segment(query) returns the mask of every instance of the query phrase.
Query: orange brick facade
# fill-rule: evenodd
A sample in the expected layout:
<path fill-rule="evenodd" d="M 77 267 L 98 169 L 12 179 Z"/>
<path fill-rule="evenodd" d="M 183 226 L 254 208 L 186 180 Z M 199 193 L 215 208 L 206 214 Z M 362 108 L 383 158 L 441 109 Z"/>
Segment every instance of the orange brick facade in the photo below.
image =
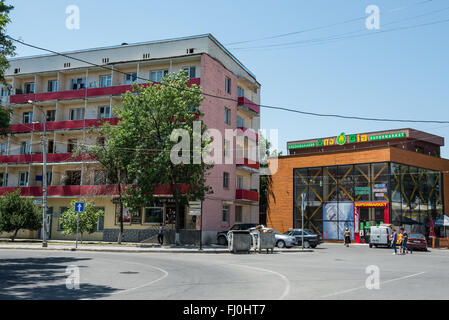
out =
<path fill-rule="evenodd" d="M 298 168 L 358 164 L 378 162 L 392 162 L 434 170 L 443 172 L 444 210 L 445 215 L 449 215 L 449 160 L 425 155 L 392 147 L 362 151 L 351 151 L 328 153 L 309 155 L 295 155 L 278 158 L 277 171 L 272 177 L 272 195 L 268 195 L 267 226 L 279 231 L 284 232 L 293 227 L 293 169 Z"/>

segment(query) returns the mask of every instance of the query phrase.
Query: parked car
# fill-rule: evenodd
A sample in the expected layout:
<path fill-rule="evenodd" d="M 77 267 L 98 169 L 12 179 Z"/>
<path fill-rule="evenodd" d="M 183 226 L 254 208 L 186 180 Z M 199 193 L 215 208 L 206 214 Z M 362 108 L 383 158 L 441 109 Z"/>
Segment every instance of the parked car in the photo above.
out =
<path fill-rule="evenodd" d="M 320 236 L 309 229 L 305 229 L 304 232 L 304 247 L 306 248 L 310 248 L 308 247 L 314 248 L 318 245 L 322 243 L 321 237 Z M 301 229 L 291 229 L 283 234 L 293 236 L 297 239 L 298 246 L 302 246 L 302 238 L 303 230 Z"/>
<path fill-rule="evenodd" d="M 252 228 L 257 226 L 257 224 L 239 223 L 235 224 L 227 231 L 222 231 L 217 233 L 217 244 L 222 245 L 227 245 L 228 241 L 227 239 L 227 235 L 228 231 L 233 230 L 248 230 Z"/>
<path fill-rule="evenodd" d="M 427 244 L 426 239 L 424 235 L 420 233 L 410 233 L 408 237 L 407 245 L 410 249 L 415 250 L 422 250 L 427 251 Z"/>

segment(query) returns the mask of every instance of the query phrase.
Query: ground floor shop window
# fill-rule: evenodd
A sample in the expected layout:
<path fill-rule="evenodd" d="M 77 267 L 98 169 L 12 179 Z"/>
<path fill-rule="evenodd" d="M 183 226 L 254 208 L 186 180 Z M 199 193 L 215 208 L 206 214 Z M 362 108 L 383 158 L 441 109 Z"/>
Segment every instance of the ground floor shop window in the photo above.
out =
<path fill-rule="evenodd" d="M 144 223 L 155 224 L 162 224 L 163 222 L 163 208 L 161 207 L 146 207 L 148 208 L 144 208 Z"/>
<path fill-rule="evenodd" d="M 129 209 L 130 208 L 123 208 L 123 223 L 128 224 L 130 224 L 131 220 L 131 213 Z M 118 205 L 116 205 L 116 224 L 120 224 L 120 206 Z"/>

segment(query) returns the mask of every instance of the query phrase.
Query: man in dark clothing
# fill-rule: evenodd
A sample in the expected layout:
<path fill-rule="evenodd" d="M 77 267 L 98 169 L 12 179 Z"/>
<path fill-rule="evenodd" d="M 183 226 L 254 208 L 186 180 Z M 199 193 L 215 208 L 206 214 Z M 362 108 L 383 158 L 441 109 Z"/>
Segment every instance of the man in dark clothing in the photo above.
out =
<path fill-rule="evenodd" d="M 397 249 L 396 245 L 397 239 L 397 233 L 395 229 L 393 229 L 393 234 L 391 236 L 391 245 L 394 250 L 394 253 L 392 254 L 397 254 Z"/>
<path fill-rule="evenodd" d="M 164 230 L 163 226 L 160 226 L 158 234 L 158 241 L 161 246 L 163 245 L 163 242 Z"/>
<path fill-rule="evenodd" d="M 404 228 L 401 228 L 402 238 L 402 254 L 406 254 L 408 250 L 411 254 L 412 252 L 412 250 L 407 246 L 408 236 L 408 235 Z"/>

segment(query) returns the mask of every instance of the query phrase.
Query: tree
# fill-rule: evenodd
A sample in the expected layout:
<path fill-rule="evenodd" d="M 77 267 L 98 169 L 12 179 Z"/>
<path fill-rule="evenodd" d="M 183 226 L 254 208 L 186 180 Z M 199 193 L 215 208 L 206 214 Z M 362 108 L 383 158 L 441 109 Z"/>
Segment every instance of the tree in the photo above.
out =
<path fill-rule="evenodd" d="M 104 215 L 104 211 L 96 207 L 92 201 L 85 201 L 84 211 L 79 213 L 79 233 L 82 242 L 82 235 L 86 232 L 90 234 L 94 233 L 97 229 L 97 225 L 99 218 Z M 78 212 L 75 211 L 75 205 L 78 200 L 72 200 L 70 206 L 67 210 L 62 213 L 62 220 L 63 234 L 72 235 L 76 234 L 77 230 Z"/>
<path fill-rule="evenodd" d="M 39 230 L 42 225 L 42 212 L 35 206 L 30 198 L 26 198 L 20 197 L 20 189 L 13 192 L 4 194 L 0 199 L 0 232 L 12 232 L 11 240 L 14 241 L 19 230 L 23 229 L 30 230 Z"/>
<path fill-rule="evenodd" d="M 113 153 L 122 159 L 121 165 L 126 167 L 126 175 L 128 182 L 133 182 L 133 186 L 126 187 L 125 198 L 126 205 L 134 210 L 152 204 L 154 200 L 154 191 L 159 186 L 168 186 L 176 205 L 176 233 L 181 228 L 179 214 L 181 206 L 191 200 L 203 200 L 205 195 L 211 192 L 211 188 L 206 185 L 206 171 L 213 166 L 201 160 L 201 153 L 210 143 L 212 139 L 202 139 L 203 134 L 207 129 L 204 123 L 198 120 L 203 115 L 200 110 L 200 104 L 203 99 L 201 88 L 196 85 L 188 86 L 187 72 L 180 72 L 176 74 L 169 74 L 159 83 L 149 83 L 142 85 L 133 84 L 133 92 L 127 92 L 123 98 L 123 107 L 114 109 L 114 114 L 121 119 L 116 127 L 109 130 L 108 147 L 115 149 Z M 199 161 L 195 149 L 193 141 L 199 138 L 200 157 Z M 183 159 L 178 162 L 173 158 Z M 195 131 L 195 125 L 199 130 Z"/>
<path fill-rule="evenodd" d="M 9 39 L 6 34 L 6 28 L 7 24 L 11 21 L 9 15 L 10 11 L 15 7 L 6 5 L 4 0 L 0 0 L 0 83 L 5 86 L 7 85 L 5 78 L 5 73 L 6 69 L 10 66 L 8 59 L 8 57 L 15 55 L 15 47 L 13 44 L 12 40 Z M 4 136 L 8 133 L 8 129 L 10 124 L 10 120 L 11 112 L 0 105 L 0 135 Z"/>

